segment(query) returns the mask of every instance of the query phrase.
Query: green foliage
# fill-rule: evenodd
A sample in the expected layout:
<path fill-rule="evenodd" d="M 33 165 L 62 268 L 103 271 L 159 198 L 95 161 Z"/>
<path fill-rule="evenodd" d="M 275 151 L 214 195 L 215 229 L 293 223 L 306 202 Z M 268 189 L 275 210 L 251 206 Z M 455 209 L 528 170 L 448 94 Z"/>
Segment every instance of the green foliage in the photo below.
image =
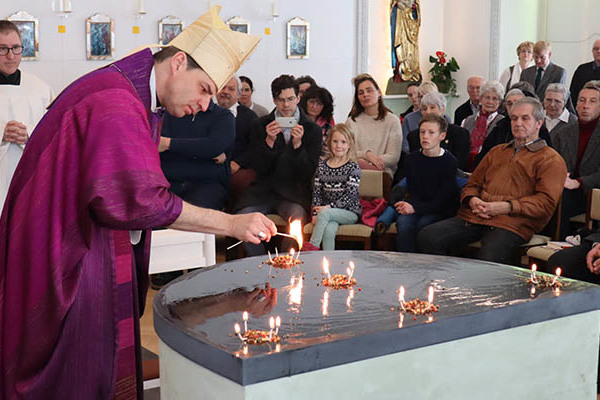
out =
<path fill-rule="evenodd" d="M 452 77 L 451 73 L 461 69 L 453 56 L 448 62 L 446 59 L 446 54 L 441 51 L 436 52 L 436 57 L 429 56 L 429 60 L 433 65 L 429 71 L 431 75 L 431 81 L 435 83 L 441 93 L 448 93 L 456 97 L 456 80 Z"/>

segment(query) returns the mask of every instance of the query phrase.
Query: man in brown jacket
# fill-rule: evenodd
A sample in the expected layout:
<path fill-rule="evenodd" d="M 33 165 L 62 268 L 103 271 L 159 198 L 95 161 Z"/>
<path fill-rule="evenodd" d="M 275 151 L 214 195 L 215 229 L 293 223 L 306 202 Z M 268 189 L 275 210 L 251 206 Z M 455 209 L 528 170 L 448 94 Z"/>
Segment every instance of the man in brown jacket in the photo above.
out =
<path fill-rule="evenodd" d="M 461 194 L 461 208 L 455 217 L 427 226 L 418 235 L 419 250 L 424 253 L 446 255 L 464 250 L 470 243 L 481 240 L 482 246 L 474 256 L 483 260 L 510 264 L 518 260 L 519 246 L 528 241 L 534 233 L 540 231 L 549 221 L 559 201 L 567 171 L 562 157 L 539 138 L 539 130 L 544 120 L 544 115 L 541 102 L 525 96 L 514 104 L 510 116 L 514 141 L 494 147 L 484 158 L 469 179 Z"/>

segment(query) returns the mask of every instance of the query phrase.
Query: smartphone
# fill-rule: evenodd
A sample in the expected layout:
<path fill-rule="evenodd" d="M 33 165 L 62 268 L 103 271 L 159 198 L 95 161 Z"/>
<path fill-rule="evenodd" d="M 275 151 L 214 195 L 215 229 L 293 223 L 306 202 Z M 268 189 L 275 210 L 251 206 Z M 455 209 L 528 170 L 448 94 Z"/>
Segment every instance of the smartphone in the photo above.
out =
<path fill-rule="evenodd" d="M 296 119 L 293 117 L 276 117 L 276 120 L 282 128 L 290 128 L 294 127 L 297 123 Z"/>

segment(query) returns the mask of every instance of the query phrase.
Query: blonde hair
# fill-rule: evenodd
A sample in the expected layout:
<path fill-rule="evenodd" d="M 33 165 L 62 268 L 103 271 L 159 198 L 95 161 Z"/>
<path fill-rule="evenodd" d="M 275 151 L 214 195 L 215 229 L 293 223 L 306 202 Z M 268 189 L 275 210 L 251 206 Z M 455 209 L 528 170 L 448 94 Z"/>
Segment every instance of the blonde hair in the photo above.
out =
<path fill-rule="evenodd" d="M 546 41 L 537 41 L 533 47 L 533 52 L 538 54 L 542 53 L 546 51 L 551 52 L 552 48 L 550 42 Z"/>
<path fill-rule="evenodd" d="M 525 42 L 520 43 L 517 48 L 517 55 L 518 57 L 520 53 L 523 48 L 530 48 L 533 53 L 534 43 L 530 41 L 523 41 Z"/>
<path fill-rule="evenodd" d="M 354 134 L 348 125 L 344 123 L 338 123 L 332 127 L 327 137 L 326 141 L 326 145 L 330 152 L 327 155 L 327 160 L 333 157 L 331 150 L 331 145 L 333 134 L 336 132 L 340 133 L 346 139 L 349 144 L 349 147 L 347 155 L 349 160 L 356 162 L 357 158 L 356 151 L 356 146 Z"/>

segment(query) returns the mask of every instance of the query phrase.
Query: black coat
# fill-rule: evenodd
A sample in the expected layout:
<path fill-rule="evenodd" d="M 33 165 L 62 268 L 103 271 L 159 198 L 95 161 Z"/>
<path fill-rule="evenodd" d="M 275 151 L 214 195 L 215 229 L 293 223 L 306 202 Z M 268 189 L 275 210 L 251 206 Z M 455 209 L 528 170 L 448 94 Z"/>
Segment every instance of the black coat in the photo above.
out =
<path fill-rule="evenodd" d="M 454 118 L 454 124 L 460 126 L 463 120 L 469 116 L 473 114 L 470 104 L 470 99 L 467 99 L 467 101 L 459 106 L 455 111 Z"/>
<path fill-rule="evenodd" d="M 305 128 L 301 146 L 297 149 L 293 148 L 292 139 L 286 144 L 282 132 L 279 133 L 272 149 L 266 143 L 266 126 L 275 119 L 274 109 L 271 113 L 254 121 L 252 125 L 249 153 L 250 167 L 257 171 L 257 177 L 245 193 L 241 196 L 236 205 L 236 210 L 253 205 L 264 203 L 275 193 L 287 200 L 300 204 L 308 211 L 310 209 L 312 192 L 311 187 L 321 151 L 322 141 L 321 128 L 309 119 L 301 109 L 299 124 Z"/>
<path fill-rule="evenodd" d="M 454 124 L 449 124 L 446 139 L 441 143 L 441 147 L 448 150 L 458 160 L 458 168 L 464 171 L 466 171 L 468 167 L 470 148 L 470 134 L 466 129 Z M 418 129 L 410 132 L 407 139 L 408 140 L 410 152 L 413 152 L 421 148 L 419 132 Z"/>
<path fill-rule="evenodd" d="M 235 124 L 236 133 L 234 149 L 232 156 L 232 160 L 239 164 L 242 168 L 248 168 L 249 163 L 248 156 L 248 152 L 250 141 L 250 136 L 252 124 L 258 117 L 254 111 L 244 105 L 238 104 L 237 107 L 237 114 Z"/>

